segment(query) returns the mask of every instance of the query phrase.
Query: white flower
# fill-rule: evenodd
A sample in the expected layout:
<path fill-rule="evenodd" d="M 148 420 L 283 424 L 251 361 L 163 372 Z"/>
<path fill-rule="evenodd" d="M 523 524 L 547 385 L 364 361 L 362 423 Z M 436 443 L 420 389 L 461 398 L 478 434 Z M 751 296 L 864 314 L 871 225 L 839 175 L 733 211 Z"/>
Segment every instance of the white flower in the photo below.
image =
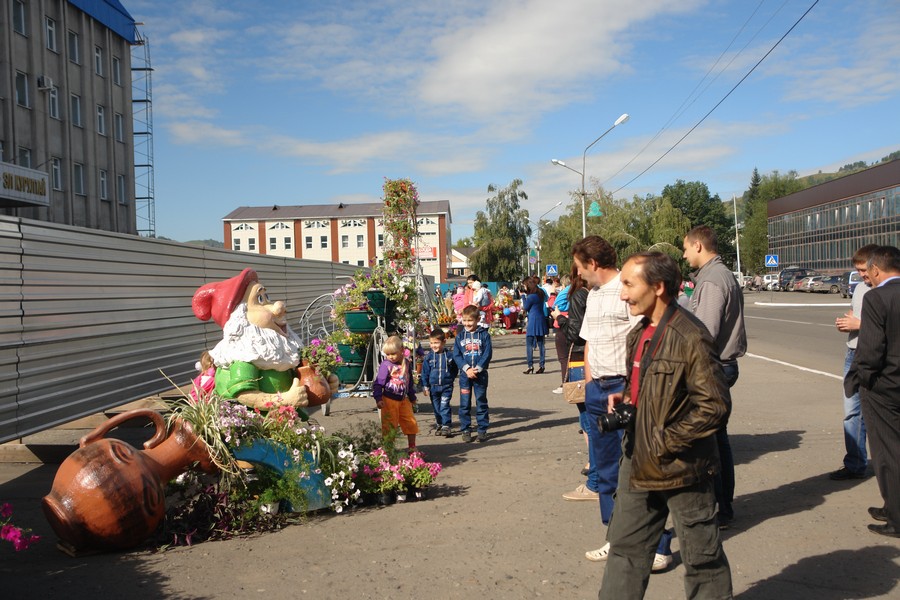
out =
<path fill-rule="evenodd" d="M 333 479 L 329 477 L 324 480 L 325 485 L 327 486 L 331 486 L 333 483 Z"/>

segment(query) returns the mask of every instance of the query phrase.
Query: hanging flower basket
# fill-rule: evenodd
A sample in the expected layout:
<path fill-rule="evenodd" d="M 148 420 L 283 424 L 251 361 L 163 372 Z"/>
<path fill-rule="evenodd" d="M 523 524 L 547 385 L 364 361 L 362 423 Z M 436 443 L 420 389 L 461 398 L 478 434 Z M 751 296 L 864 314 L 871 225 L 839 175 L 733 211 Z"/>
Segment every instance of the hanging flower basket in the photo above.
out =
<path fill-rule="evenodd" d="M 353 333 L 372 333 L 377 326 L 377 322 L 370 312 L 361 310 L 352 310 L 346 312 L 344 315 L 346 323 L 346 328 Z"/>
<path fill-rule="evenodd" d="M 368 301 L 369 309 L 373 314 L 391 319 L 394 313 L 397 304 L 395 300 L 388 299 L 383 290 L 370 290 L 363 292 Z"/>

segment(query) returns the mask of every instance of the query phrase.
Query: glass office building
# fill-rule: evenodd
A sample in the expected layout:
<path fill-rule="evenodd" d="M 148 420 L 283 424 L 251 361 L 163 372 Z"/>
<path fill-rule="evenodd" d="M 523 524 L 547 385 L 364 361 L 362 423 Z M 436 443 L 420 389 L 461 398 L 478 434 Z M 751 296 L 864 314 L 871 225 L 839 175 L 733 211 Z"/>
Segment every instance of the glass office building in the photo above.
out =
<path fill-rule="evenodd" d="M 850 261 L 854 252 L 863 245 L 872 244 L 900 246 L 900 160 L 896 160 L 771 201 L 768 206 L 769 253 L 779 256 L 779 269 L 794 265 L 814 269 L 823 273 L 836 273 L 851 269 Z"/>

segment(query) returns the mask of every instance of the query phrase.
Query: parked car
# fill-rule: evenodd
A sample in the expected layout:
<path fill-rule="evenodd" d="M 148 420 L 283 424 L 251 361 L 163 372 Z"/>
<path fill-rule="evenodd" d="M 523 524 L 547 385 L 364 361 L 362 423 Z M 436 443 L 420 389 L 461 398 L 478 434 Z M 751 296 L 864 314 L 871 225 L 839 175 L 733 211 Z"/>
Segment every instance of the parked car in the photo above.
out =
<path fill-rule="evenodd" d="M 808 288 L 812 281 L 818 277 L 816 276 L 807 276 L 794 281 L 791 288 L 792 291 L 803 291 L 807 292 L 810 290 Z"/>
<path fill-rule="evenodd" d="M 841 291 L 841 276 L 833 275 L 835 276 L 830 276 L 814 277 L 807 290 L 805 291 L 836 294 Z"/>
<path fill-rule="evenodd" d="M 771 273 L 763 275 L 763 285 L 764 289 L 769 290 L 773 290 L 778 283 L 778 274 Z"/>
<path fill-rule="evenodd" d="M 793 265 L 784 269 L 779 273 L 778 284 L 782 291 L 792 291 L 793 287 L 792 282 L 797 281 L 805 277 L 819 275 L 819 273 L 811 269 L 801 268 Z"/>
<path fill-rule="evenodd" d="M 858 284 L 863 281 L 862 278 L 856 270 L 845 272 L 841 277 L 840 292 L 843 298 L 847 298 L 852 296 L 853 292 Z"/>

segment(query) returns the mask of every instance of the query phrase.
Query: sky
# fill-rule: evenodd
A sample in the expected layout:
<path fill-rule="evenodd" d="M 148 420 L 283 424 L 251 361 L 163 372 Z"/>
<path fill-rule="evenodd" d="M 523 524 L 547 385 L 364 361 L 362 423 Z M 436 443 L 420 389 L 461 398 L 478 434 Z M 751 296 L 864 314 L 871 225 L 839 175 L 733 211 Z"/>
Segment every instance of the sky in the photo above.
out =
<path fill-rule="evenodd" d="M 747 190 L 754 167 L 762 174 L 795 170 L 801 176 L 859 161 L 871 163 L 900 148 L 900 0 L 554 0 L 347 0 L 326 3 L 303 0 L 122 0 L 149 44 L 152 67 L 153 142 L 156 234 L 176 240 L 223 239 L 222 218 L 238 206 L 331 204 L 380 201 L 384 178 L 411 178 L 422 200 L 450 200 L 453 240 L 471 235 L 475 214 L 492 194 L 486 188 L 521 178 L 531 219 L 558 217 L 581 185 L 580 174 L 550 163 L 557 158 L 585 176 L 588 191 L 599 184 L 622 200 L 657 193 L 678 180 L 703 182 L 724 200 Z M 630 120 L 611 130 L 584 155 L 586 148 L 626 112 Z"/>

